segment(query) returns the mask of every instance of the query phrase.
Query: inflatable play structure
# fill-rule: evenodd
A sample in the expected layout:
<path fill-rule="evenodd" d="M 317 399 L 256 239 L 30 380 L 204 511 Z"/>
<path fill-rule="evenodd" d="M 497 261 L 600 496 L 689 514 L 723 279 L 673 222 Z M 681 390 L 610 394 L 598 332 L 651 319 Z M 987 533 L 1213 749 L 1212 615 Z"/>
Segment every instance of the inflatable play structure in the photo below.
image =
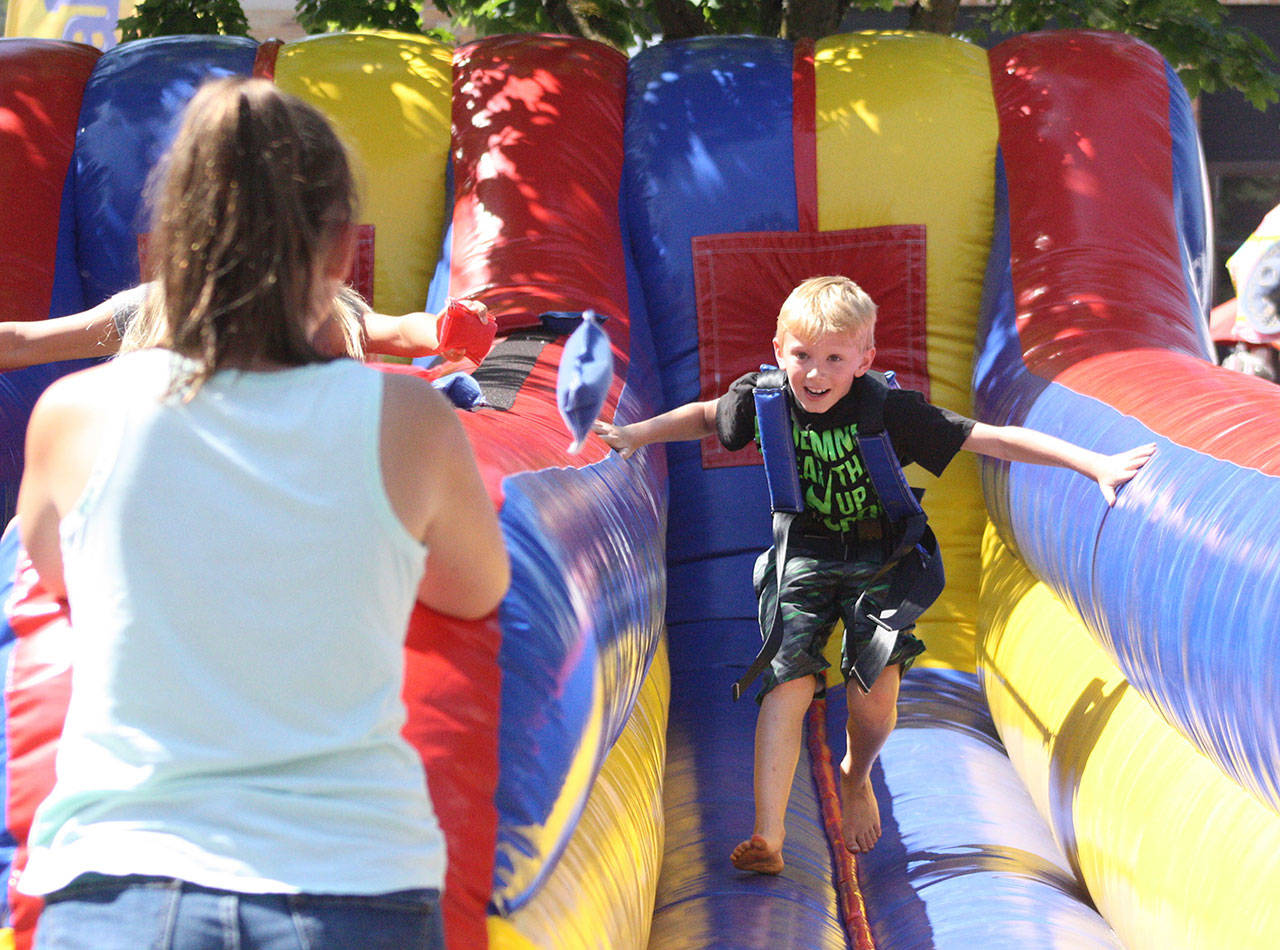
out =
<path fill-rule="evenodd" d="M 1174 72 L 1145 44 L 1114 34 L 1066 32 L 1015 37 L 990 51 L 937 35 L 861 33 L 806 43 L 739 37 L 661 44 L 629 58 L 589 41 L 547 36 L 491 37 L 452 50 L 417 36 L 337 34 L 284 45 L 237 38 L 164 38 L 98 51 L 60 41 L 0 40 L 0 294 L 5 318 L 38 319 L 79 310 L 136 281 L 147 244 L 142 185 L 193 89 L 208 75 L 259 73 L 318 106 L 333 119 L 361 167 L 362 253 L 354 280 L 383 313 L 437 307 L 450 295 L 478 295 L 500 320 L 498 346 L 472 373 L 484 403 L 462 414 L 514 558 L 514 586 L 495 619 L 460 624 L 419 609 L 406 636 L 408 735 L 421 752 L 450 846 L 446 907 L 450 948 L 1272 947 L 1280 943 L 1280 584 L 1280 388 L 1212 366 L 1207 328 L 1208 229 L 1203 165 L 1190 106 Z M 833 271 L 854 277 L 879 302 L 878 364 L 941 404 L 992 423 L 1028 425 L 1107 452 L 1154 440 L 1160 450 L 1108 510 L 1095 486 L 1070 471 L 957 459 L 940 480 L 914 471 L 947 563 L 948 589 L 919 625 L 930 652 L 904 680 L 899 720 L 874 773 L 885 832 L 878 847 L 854 863 L 841 843 L 833 771 L 843 752 L 841 690 L 815 705 L 788 816 L 787 870 L 776 879 L 733 872 L 726 856 L 750 828 L 753 703 L 729 692 L 759 644 L 749 567 L 770 539 L 767 491 L 758 459 L 707 443 L 651 447 L 624 462 L 593 437 L 574 455 L 555 395 L 572 315 L 594 310 L 613 350 L 603 416 L 626 422 L 723 389 L 767 356 L 777 306 L 800 278 Z M 24 832 L 48 784 L 71 668 L 65 611 L 44 595 L 9 528 L 0 547 L 6 623 L 4 819 L 10 883 L 22 872 Z M 0 375 L 0 480 L 11 512 L 26 417 L 58 365 Z M 29 946 L 38 905 L 9 888 L 7 923 L 16 946 Z"/>

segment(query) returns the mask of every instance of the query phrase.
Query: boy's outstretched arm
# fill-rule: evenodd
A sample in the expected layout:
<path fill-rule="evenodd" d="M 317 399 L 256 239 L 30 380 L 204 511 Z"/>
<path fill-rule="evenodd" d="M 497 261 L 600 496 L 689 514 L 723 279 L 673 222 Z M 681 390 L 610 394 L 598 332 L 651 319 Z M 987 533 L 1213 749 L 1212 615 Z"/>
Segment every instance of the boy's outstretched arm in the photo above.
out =
<path fill-rule="evenodd" d="M 1115 503 L 1117 489 L 1131 479 L 1156 451 L 1156 445 L 1151 443 L 1112 455 L 1104 455 L 1042 432 L 1018 426 L 993 426 L 977 422 L 961 448 L 983 455 L 1007 460 L 1069 468 L 1095 481 L 1109 506 Z"/>
<path fill-rule="evenodd" d="M 645 445 L 657 442 L 688 441 L 700 439 L 716 433 L 716 410 L 718 400 L 688 403 L 649 419 L 619 427 L 598 419 L 592 426 L 592 430 L 625 459 Z"/>

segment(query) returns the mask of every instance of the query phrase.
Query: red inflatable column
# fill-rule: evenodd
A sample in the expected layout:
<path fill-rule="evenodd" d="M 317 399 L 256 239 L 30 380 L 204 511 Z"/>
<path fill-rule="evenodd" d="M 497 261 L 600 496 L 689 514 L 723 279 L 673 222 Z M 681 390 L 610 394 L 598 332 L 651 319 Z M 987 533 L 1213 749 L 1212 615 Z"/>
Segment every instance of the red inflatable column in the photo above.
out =
<path fill-rule="evenodd" d="M 5 198 L 0 204 L 0 300 L 4 300 L 4 320 L 34 320 L 49 317 L 62 192 L 72 153 L 84 87 L 100 52 L 91 46 L 53 40 L 7 39 L 0 47 L 0 192 Z"/>

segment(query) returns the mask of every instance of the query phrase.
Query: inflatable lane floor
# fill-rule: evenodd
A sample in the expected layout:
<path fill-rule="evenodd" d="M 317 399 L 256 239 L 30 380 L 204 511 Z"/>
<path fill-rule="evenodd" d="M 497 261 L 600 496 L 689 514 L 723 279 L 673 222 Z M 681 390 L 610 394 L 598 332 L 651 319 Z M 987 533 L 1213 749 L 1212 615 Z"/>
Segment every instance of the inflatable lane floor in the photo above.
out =
<path fill-rule="evenodd" d="M 668 621 L 673 685 L 666 786 L 668 833 L 650 947 L 1051 946 L 1054 934 L 1074 934 L 1085 946 L 1117 946 L 1004 754 L 974 676 L 981 539 L 986 520 L 976 462 L 962 453 L 939 480 L 912 469 L 945 555 L 949 586 L 919 626 L 930 652 L 904 685 L 901 719 L 874 775 L 886 834 L 875 850 L 854 867 L 840 839 L 833 765 L 843 754 L 843 698 L 837 682 L 809 718 L 811 733 L 790 798 L 784 872 L 776 878 L 737 874 L 727 856 L 752 828 L 751 745 L 756 706 L 728 692 L 760 643 L 751 581 L 754 558 L 769 544 L 768 499 L 761 468 L 745 452 L 730 456 L 711 443 L 671 445 Z M 778 307 L 796 282 L 819 273 L 853 276 L 878 303 L 876 364 L 946 407 L 970 415 L 974 344 L 995 217 L 995 180 L 1000 134 L 987 55 L 975 46 L 935 35 L 865 34 L 830 37 L 811 46 L 764 39 L 723 39 L 661 45 L 636 55 L 631 65 L 624 184 L 635 257 L 657 348 L 666 406 L 717 396 L 739 375 L 769 360 Z"/>

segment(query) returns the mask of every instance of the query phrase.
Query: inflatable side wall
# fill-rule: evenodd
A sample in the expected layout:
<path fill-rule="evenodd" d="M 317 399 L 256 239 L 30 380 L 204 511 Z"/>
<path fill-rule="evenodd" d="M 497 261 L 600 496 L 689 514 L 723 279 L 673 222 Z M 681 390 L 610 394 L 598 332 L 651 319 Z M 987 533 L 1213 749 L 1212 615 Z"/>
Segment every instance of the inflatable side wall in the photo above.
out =
<path fill-rule="evenodd" d="M 1012 758 L 1097 904 L 1128 946 L 1265 946 L 1275 942 L 1280 924 L 1268 895 L 1279 886 L 1277 805 L 1277 622 L 1276 422 L 1280 388 L 1209 364 L 1202 278 L 1205 271 L 1202 174 L 1189 106 L 1180 84 L 1152 51 L 1122 38 L 1094 33 L 1011 40 L 991 52 L 992 72 L 1001 125 L 1003 170 L 991 285 L 975 387 L 984 419 L 1030 425 L 1106 452 L 1154 440 L 1159 452 L 1109 510 L 1095 505 L 1088 486 L 1055 470 L 989 465 L 983 474 L 994 529 L 984 543 L 984 631 L 978 652 L 988 699 Z"/>
<path fill-rule="evenodd" d="M 417 36 L 336 34 L 290 44 L 184 37 L 125 44 L 105 54 L 57 41 L 0 40 L 0 184 L 4 189 L 0 298 L 22 320 L 73 313 L 138 280 L 147 245 L 143 185 L 193 90 L 206 76 L 259 74 L 313 103 L 332 119 L 354 155 L 364 197 L 355 283 L 383 313 L 439 306 L 449 295 L 483 299 L 500 319 L 500 342 L 473 374 L 487 405 L 462 415 L 513 556 L 514 586 L 495 618 L 464 624 L 418 609 L 406 637 L 406 734 L 420 751 L 450 847 L 446 910 L 450 947 L 1270 946 L 1276 942 L 1277 756 L 1275 679 L 1274 386 L 1208 364 L 1205 187 L 1190 109 L 1172 71 L 1145 45 L 1124 37 L 1080 32 L 1019 37 L 990 52 L 941 36 L 865 33 L 801 43 L 738 37 L 663 44 L 626 59 L 605 46 L 561 37 L 494 37 L 451 50 Z M 554 396 L 566 331 L 586 308 L 603 315 L 616 366 L 601 414 L 624 423 L 723 389 L 768 358 L 778 304 L 800 278 L 847 272 L 879 302 L 878 362 L 938 403 L 995 424 L 1026 424 L 1105 451 L 1156 440 L 1160 453 L 1111 507 L 1076 473 L 958 457 L 940 480 L 913 470 L 947 559 L 948 591 L 919 624 L 930 651 L 904 681 L 899 722 L 873 774 L 885 833 L 852 870 L 832 816 L 831 764 L 844 753 L 840 684 L 814 710 L 788 817 L 787 872 L 776 878 L 737 875 L 726 856 L 750 828 L 753 703 L 728 694 L 758 644 L 751 564 L 769 541 L 767 491 L 755 458 L 707 443 L 649 447 L 624 463 L 596 439 L 574 456 Z M 5 819 L 17 875 L 30 816 L 47 787 L 71 670 L 64 610 L 44 596 L 10 527 L 0 545 L 5 595 Z M 60 365 L 0 375 L 1 477 L 11 511 L 27 414 Z M 40 904 L 10 889 L 9 920 L 17 945 L 29 945 Z"/>
<path fill-rule="evenodd" d="M 0 204 L 0 299 L 4 305 L 3 320 L 33 320 L 48 317 L 55 292 L 53 266 L 57 247 L 74 233 L 73 216 L 64 199 L 64 186 L 71 163 L 76 124 L 87 79 L 100 54 L 96 49 L 78 44 L 44 41 L 10 40 L 0 43 L 0 111 L 7 119 L 0 131 L 0 188 L 5 198 Z M 7 523 L 16 503 L 16 490 L 23 463 L 23 439 L 27 420 L 38 393 L 68 367 L 45 366 L 18 373 L 0 374 L 0 515 Z M 76 297 L 62 313 L 80 309 L 83 303 Z"/>

